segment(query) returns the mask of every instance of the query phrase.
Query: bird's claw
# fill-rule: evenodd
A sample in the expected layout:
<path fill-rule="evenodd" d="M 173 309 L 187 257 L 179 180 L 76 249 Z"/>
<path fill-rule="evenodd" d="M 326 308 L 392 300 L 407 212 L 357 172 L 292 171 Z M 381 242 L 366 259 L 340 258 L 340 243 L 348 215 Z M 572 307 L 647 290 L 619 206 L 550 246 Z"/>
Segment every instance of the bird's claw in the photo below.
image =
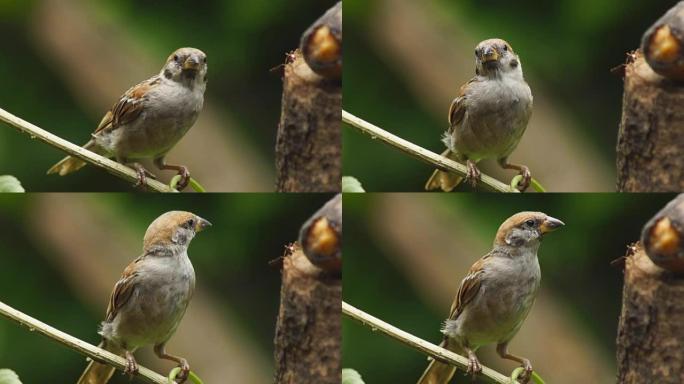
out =
<path fill-rule="evenodd" d="M 189 375 L 190 369 L 189 365 L 186 360 L 182 359 L 179 366 L 181 370 L 176 377 L 176 383 L 180 384 L 184 383 L 187 379 Z"/>
<path fill-rule="evenodd" d="M 526 384 L 529 382 L 533 370 L 531 365 L 529 363 L 523 365 L 524 370 L 519 376 L 517 381 L 522 384 Z"/>
<path fill-rule="evenodd" d="M 531 181 L 531 173 L 527 167 L 523 167 L 519 174 L 522 176 L 522 180 L 518 183 L 517 188 L 520 192 L 523 192 L 529 188 Z"/>
<path fill-rule="evenodd" d="M 533 369 L 529 360 L 523 358 L 522 362 L 522 366 L 523 370 L 517 378 L 516 381 L 522 384 L 527 384 L 531 378 L 533 370 Z"/>
<path fill-rule="evenodd" d="M 127 353 L 126 356 L 126 366 L 124 372 L 126 375 L 130 375 L 131 376 L 137 374 L 138 370 L 139 370 L 138 365 L 131 353 Z"/>
<path fill-rule="evenodd" d="M 190 174 L 187 168 L 187 167 L 182 166 L 177 174 L 181 176 L 181 177 L 178 183 L 177 184 L 177 190 L 180 191 L 184 189 L 188 186 L 190 177 Z"/>
<path fill-rule="evenodd" d="M 475 163 L 468 160 L 466 164 L 467 168 L 467 172 L 466 179 L 471 185 L 474 189 L 476 187 L 479 180 L 480 180 L 481 174 L 481 173 L 475 164 Z"/>
<path fill-rule="evenodd" d="M 152 179 L 156 179 L 158 177 L 152 173 L 139 164 L 135 164 L 134 167 L 136 171 L 137 175 L 137 180 L 135 184 L 134 185 L 135 188 L 139 187 L 144 188 L 146 184 L 146 180 L 148 177 Z"/>
<path fill-rule="evenodd" d="M 478 360 L 475 358 L 469 358 L 469 361 L 467 370 L 467 374 L 472 376 L 472 378 L 474 378 L 482 371 L 482 367 Z"/>

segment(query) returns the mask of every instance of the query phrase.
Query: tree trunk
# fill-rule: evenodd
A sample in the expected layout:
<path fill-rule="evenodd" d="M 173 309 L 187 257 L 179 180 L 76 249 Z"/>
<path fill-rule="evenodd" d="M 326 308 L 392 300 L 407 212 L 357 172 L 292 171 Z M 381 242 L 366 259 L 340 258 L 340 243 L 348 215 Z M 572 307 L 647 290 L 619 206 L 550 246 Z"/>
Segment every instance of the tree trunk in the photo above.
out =
<path fill-rule="evenodd" d="M 623 305 L 619 324 L 617 340 L 618 383 L 635 384 L 639 383 L 678 384 L 684 383 L 684 299 L 684 278 L 654 265 L 639 245 L 631 246 L 626 258 L 623 294 Z"/>
<path fill-rule="evenodd" d="M 653 192 L 680 191 L 684 190 L 684 137 L 684 107 L 684 84 L 669 80 L 655 73 L 645 61 L 640 51 L 631 54 L 625 69 L 623 107 L 617 146 L 617 190 L 623 192 Z"/>
<path fill-rule="evenodd" d="M 299 50 L 293 52 L 293 59 L 285 65 L 284 71 L 282 105 L 281 117 L 278 129 L 276 145 L 276 169 L 277 173 L 276 188 L 278 192 L 341 192 L 341 122 L 342 92 L 340 80 L 327 79 L 314 73 L 305 62 Z"/>
<path fill-rule="evenodd" d="M 276 384 L 339 384 L 341 380 L 341 315 L 342 283 L 339 275 L 332 276 L 311 264 L 297 244 L 289 247 L 283 260 L 283 264 L 280 309 L 277 321 L 275 338 Z"/>

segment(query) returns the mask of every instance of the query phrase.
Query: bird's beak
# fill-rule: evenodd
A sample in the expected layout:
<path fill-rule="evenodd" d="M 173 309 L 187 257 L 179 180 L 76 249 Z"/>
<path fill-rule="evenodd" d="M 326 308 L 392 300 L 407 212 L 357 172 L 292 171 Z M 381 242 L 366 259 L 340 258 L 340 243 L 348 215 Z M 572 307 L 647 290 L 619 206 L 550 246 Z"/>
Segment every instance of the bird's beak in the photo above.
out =
<path fill-rule="evenodd" d="M 487 47 L 483 50 L 482 55 L 482 60 L 481 58 L 482 63 L 492 62 L 500 60 L 499 59 L 499 55 L 497 51 L 497 50 L 492 47 Z"/>
<path fill-rule="evenodd" d="M 199 217 L 197 217 L 197 222 L 195 226 L 195 232 L 198 233 L 213 225 L 209 222 L 209 221 Z"/>
<path fill-rule="evenodd" d="M 191 70 L 195 71 L 199 70 L 200 65 L 200 61 L 199 58 L 194 55 L 190 55 L 185 61 L 183 64 L 183 70 Z"/>
<path fill-rule="evenodd" d="M 548 215 L 542 224 L 541 223 L 540 230 L 542 235 L 556 230 L 562 226 L 566 225 L 561 221 L 555 218 L 549 216 Z"/>

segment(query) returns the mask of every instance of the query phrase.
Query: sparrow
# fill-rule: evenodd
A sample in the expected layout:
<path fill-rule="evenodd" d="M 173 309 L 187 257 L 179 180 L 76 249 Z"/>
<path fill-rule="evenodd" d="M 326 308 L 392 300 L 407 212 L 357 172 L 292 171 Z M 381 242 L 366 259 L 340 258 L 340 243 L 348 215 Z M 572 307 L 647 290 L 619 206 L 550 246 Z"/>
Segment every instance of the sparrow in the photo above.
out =
<path fill-rule="evenodd" d="M 138 174 L 138 185 L 144 185 L 146 176 L 157 178 L 139 163 L 131 161 L 150 157 L 159 170 L 176 170 L 181 177 L 177 189 L 182 190 L 188 183 L 190 174 L 186 166 L 167 164 L 164 157 L 185 134 L 195 122 L 202 108 L 207 79 L 207 56 L 201 51 L 194 48 L 180 48 L 171 54 L 159 73 L 127 90 L 105 115 L 87 143 L 82 147 L 108 158 L 114 158 L 117 162 L 132 166 Z M 83 161 L 74 157 L 68 156 L 49 169 L 46 174 L 57 173 L 62 176 L 75 172 L 87 164 Z"/>
<path fill-rule="evenodd" d="M 533 98 L 530 88 L 524 79 L 520 60 L 507 41 L 499 39 L 488 39 L 479 43 L 475 49 L 476 63 L 476 76 L 461 87 L 459 95 L 452 102 L 448 114 L 449 128 L 445 133 L 442 140 L 448 149 L 442 155 L 456 161 L 465 162 L 467 167 L 467 178 L 474 187 L 482 174 L 477 167 L 478 162 L 485 159 L 496 159 L 502 168 L 517 170 L 523 178 L 518 187 L 522 192 L 529 186 L 531 174 L 527 166 L 509 163 L 508 158 L 518 144 L 526 128 L 532 112 Z M 451 191 L 463 180 L 461 176 L 436 169 L 425 185 L 426 190 L 440 189 L 444 191 Z"/>
<path fill-rule="evenodd" d="M 131 375 L 139 369 L 132 352 L 145 345 L 153 345 L 155 354 L 162 359 L 171 360 L 179 364 L 181 371 L 178 377 L 183 381 L 187 376 L 190 369 L 187 359 L 168 354 L 164 347 L 179 325 L 194 291 L 195 281 L 195 273 L 187 253 L 188 246 L 195 235 L 211 225 L 208 221 L 189 212 L 171 211 L 161 215 L 150 224 L 145 234 L 143 242 L 143 253 L 126 267 L 121 277 L 115 285 L 107 307 L 105 319 L 101 324 L 99 334 L 103 337 L 99 347 L 126 358 L 127 362 L 126 373 Z M 90 361 L 77 384 L 106 384 L 116 370 L 112 366 Z"/>
<path fill-rule="evenodd" d="M 563 222 L 540 212 L 520 212 L 505 220 L 498 230 L 491 251 L 473 264 L 465 278 L 461 282 L 460 287 L 451 307 L 450 313 L 441 330 L 444 336 L 441 346 L 456 353 L 467 355 L 469 360 L 467 372 L 472 375 L 479 373 L 482 367 L 475 353 L 479 347 L 496 342 L 496 350 L 501 358 L 516 361 L 524 367 L 525 371 L 521 380 L 526 383 L 532 371 L 530 360 L 508 352 L 508 344 L 518 331 L 533 305 L 541 280 L 541 274 L 537 256 L 537 252 L 544 235 L 563 226 Z M 440 362 L 433 359 L 419 380 L 417 384 L 447 384 L 456 370 L 455 366 Z"/>

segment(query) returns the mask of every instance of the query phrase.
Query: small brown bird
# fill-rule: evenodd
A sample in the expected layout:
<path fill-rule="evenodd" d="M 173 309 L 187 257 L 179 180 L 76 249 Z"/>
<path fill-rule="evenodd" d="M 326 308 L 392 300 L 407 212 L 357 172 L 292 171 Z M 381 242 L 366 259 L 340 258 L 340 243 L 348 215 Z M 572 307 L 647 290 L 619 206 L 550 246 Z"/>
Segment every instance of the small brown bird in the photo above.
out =
<path fill-rule="evenodd" d="M 137 171 L 139 180 L 137 185 L 143 185 L 146 176 L 156 178 L 139 163 L 129 161 L 151 157 L 159 170 L 176 170 L 181 177 L 177 189 L 182 190 L 188 183 L 190 174 L 186 166 L 168 164 L 164 161 L 166 155 L 194 124 L 203 106 L 203 97 L 207 80 L 207 58 L 203 52 L 194 48 L 180 48 L 170 55 L 160 73 L 130 88 L 105 115 L 90 139 L 83 147 L 91 151 L 109 158 L 115 158 L 117 162 L 130 165 Z M 57 173 L 61 176 L 74 172 L 86 165 L 81 159 L 68 156 L 48 170 L 48 174 Z"/>
<path fill-rule="evenodd" d="M 469 360 L 468 373 L 474 375 L 480 372 L 482 368 L 475 353 L 479 347 L 496 342 L 498 356 L 521 363 L 525 370 L 522 381 L 526 383 L 532 371 L 532 366 L 528 359 L 508 353 L 508 344 L 518 331 L 534 303 L 541 279 L 541 274 L 536 252 L 544 235 L 559 228 L 564 223 L 541 212 L 520 212 L 507 219 L 500 227 L 496 235 L 492 250 L 473 265 L 463 280 L 451 307 L 450 314 L 442 329 L 444 336 L 441 346 L 456 353 L 467 355 Z M 432 360 L 417 384 L 447 384 L 454 374 L 457 368 L 451 365 Z"/>
<path fill-rule="evenodd" d="M 527 166 L 508 163 L 508 157 L 517 146 L 526 128 L 532 112 L 533 98 L 529 87 L 524 79 L 520 60 L 506 41 L 499 39 L 489 39 L 479 43 L 475 49 L 476 63 L 476 76 L 461 87 L 459 96 L 453 100 L 449 110 L 449 128 L 442 138 L 447 149 L 442 155 L 460 162 L 465 162 L 468 170 L 467 179 L 475 186 L 480 177 L 480 172 L 476 166 L 479 161 L 492 158 L 496 159 L 502 168 L 518 170 L 523 177 L 518 187 L 523 192 L 529 185 L 532 176 Z M 444 191 L 450 191 L 460 184 L 463 178 L 456 174 L 435 170 L 425 186 L 426 190 L 440 189 Z"/>
<path fill-rule="evenodd" d="M 118 355 L 124 356 L 128 362 L 126 373 L 136 373 L 138 369 L 133 353 L 136 349 L 148 345 L 154 345 L 154 352 L 159 358 L 175 361 L 182 369 L 178 377 L 185 381 L 190 368 L 186 359 L 169 354 L 165 350 L 165 345 L 179 325 L 194 291 L 195 273 L 187 253 L 188 246 L 195 235 L 211 225 L 208 221 L 188 212 L 172 211 L 162 215 L 151 223 L 145 234 L 143 244 L 143 254 L 126 267 L 119 281 L 115 284 L 99 334 L 102 336 L 100 347 Z M 116 370 L 111 366 L 91 361 L 79 379 L 78 384 L 106 384 Z"/>

